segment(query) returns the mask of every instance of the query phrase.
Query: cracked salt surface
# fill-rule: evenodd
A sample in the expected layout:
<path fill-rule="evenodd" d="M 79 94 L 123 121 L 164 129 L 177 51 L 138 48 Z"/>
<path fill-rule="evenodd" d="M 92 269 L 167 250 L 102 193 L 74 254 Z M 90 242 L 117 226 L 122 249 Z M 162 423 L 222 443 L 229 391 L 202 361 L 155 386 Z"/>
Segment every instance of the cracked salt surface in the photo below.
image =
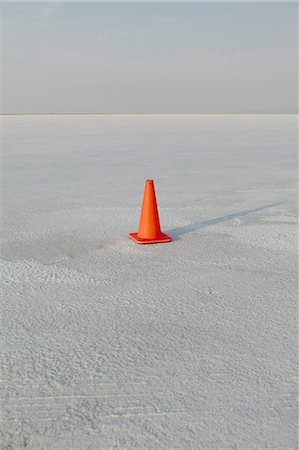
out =
<path fill-rule="evenodd" d="M 297 116 L 236 115 L 124 116 L 2 116 L 3 135 L 2 164 L 4 182 L 1 255 L 2 297 L 2 446 L 13 449 L 183 448 L 296 449 L 297 445 L 296 377 L 297 373 L 297 268 L 296 264 L 297 206 Z M 175 239 L 170 245 L 137 246 L 126 235 L 137 229 L 145 178 L 155 178 L 162 228 Z"/>

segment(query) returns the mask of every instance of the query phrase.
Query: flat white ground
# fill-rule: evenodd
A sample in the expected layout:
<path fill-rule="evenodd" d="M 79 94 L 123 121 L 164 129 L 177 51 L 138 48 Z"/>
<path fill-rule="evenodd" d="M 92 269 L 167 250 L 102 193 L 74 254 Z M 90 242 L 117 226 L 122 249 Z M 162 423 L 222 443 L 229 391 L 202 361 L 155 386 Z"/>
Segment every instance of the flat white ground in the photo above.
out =
<path fill-rule="evenodd" d="M 4 183 L 2 206 L 2 286 L 4 290 L 2 312 L 3 379 L 2 444 L 5 449 L 147 449 L 297 449 L 296 421 L 297 311 L 296 232 L 297 116 L 227 116 L 95 115 L 91 116 L 2 116 L 3 131 L 2 172 Z M 138 246 L 127 238 L 127 233 L 137 231 L 145 178 L 155 179 L 162 229 L 175 239 L 169 244 Z"/>

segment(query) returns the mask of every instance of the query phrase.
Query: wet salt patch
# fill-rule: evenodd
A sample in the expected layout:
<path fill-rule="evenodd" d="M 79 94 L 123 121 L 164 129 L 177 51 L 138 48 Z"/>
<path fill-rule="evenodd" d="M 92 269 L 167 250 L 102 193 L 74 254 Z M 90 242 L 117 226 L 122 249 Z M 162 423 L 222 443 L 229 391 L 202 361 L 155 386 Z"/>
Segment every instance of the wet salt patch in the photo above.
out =
<path fill-rule="evenodd" d="M 15 284 L 29 284 L 34 286 L 34 284 L 61 284 L 81 286 L 85 284 L 87 285 L 100 286 L 104 283 L 108 282 L 107 278 L 97 279 L 90 277 L 83 273 L 61 265 L 57 265 L 53 264 L 45 265 L 32 261 L 4 262 L 0 261 L 1 278 L 3 283 L 8 285 Z"/>

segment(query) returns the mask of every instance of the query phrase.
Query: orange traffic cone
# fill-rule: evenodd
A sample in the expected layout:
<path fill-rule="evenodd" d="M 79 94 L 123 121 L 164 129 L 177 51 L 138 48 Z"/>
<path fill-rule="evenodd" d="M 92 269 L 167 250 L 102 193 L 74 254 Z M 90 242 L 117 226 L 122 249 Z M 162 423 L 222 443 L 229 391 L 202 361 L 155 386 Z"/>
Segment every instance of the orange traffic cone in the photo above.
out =
<path fill-rule="evenodd" d="M 148 244 L 169 242 L 173 240 L 168 236 L 161 232 L 159 218 L 158 210 L 155 193 L 154 184 L 153 180 L 146 180 L 141 214 L 138 233 L 130 233 L 129 237 L 137 243 L 140 244 Z"/>

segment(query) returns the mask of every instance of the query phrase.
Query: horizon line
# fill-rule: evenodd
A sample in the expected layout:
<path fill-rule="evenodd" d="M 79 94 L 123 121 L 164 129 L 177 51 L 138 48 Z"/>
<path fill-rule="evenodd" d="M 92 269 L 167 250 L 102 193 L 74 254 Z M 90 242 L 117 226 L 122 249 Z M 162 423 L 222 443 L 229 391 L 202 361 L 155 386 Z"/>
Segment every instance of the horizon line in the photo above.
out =
<path fill-rule="evenodd" d="M 19 113 L 0 113 L 0 116 L 10 116 L 37 115 L 298 115 L 299 112 L 206 112 L 208 113 L 200 112 L 189 113 L 187 112 L 131 112 L 127 113 L 123 112 L 57 112 L 35 113 L 30 112 L 26 113 L 21 112 Z"/>

